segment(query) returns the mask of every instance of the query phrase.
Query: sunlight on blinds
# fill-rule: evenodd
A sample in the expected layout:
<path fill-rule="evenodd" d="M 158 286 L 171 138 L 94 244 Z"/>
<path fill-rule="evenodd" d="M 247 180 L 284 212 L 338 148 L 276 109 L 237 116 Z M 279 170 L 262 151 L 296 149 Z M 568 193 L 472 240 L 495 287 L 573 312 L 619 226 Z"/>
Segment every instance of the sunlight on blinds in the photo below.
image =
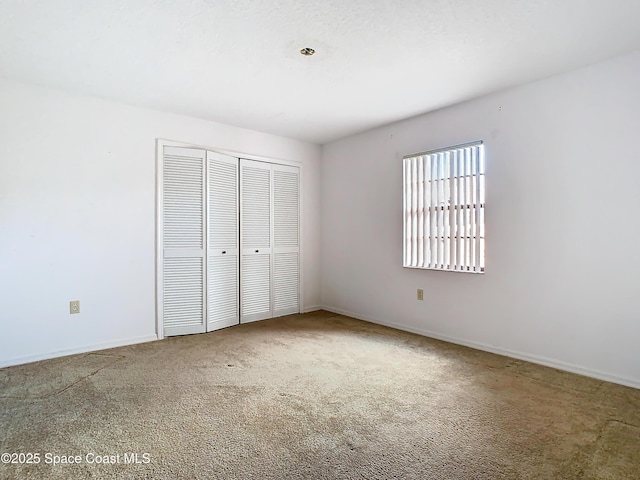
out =
<path fill-rule="evenodd" d="M 484 147 L 481 141 L 444 149 L 408 156 L 403 158 L 403 178 L 404 242 L 403 267 L 480 273 L 484 273 L 485 263 L 484 213 L 485 207 L 485 168 Z"/>

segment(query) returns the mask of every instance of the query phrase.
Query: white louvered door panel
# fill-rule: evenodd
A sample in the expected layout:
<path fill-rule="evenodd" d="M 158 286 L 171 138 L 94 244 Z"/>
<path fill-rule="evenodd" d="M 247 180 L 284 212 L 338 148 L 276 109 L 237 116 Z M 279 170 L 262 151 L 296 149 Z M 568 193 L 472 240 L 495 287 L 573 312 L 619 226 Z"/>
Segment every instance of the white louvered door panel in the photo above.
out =
<path fill-rule="evenodd" d="M 272 215 L 271 194 L 272 190 L 271 175 L 271 165 L 267 163 L 240 159 L 240 203 L 241 273 L 241 322 L 243 323 L 272 317 L 271 294 L 271 272 L 272 240 L 271 223 Z"/>
<path fill-rule="evenodd" d="M 205 318 L 204 303 L 205 293 L 204 270 L 204 185 L 205 152 L 200 150 L 165 146 L 163 153 L 162 178 L 162 225 L 163 259 L 161 300 L 164 331 L 165 336 L 201 333 L 205 331 Z"/>
<path fill-rule="evenodd" d="M 238 255 L 232 255 L 227 256 L 221 255 L 217 256 L 213 255 L 209 257 L 208 270 L 209 270 L 208 279 L 208 318 L 207 331 L 211 331 L 229 326 L 239 324 L 239 313 L 238 297 L 239 285 L 238 280 L 239 274 Z"/>
<path fill-rule="evenodd" d="M 271 312 L 271 295 L 270 288 L 271 266 L 270 253 L 252 255 L 243 255 L 242 262 L 242 322 L 244 323 L 272 317 Z"/>
<path fill-rule="evenodd" d="M 207 303 L 208 307 L 207 324 L 207 332 L 239 323 L 239 263 L 238 232 L 239 228 L 238 207 L 238 159 L 213 152 L 207 152 L 208 204 L 208 262 Z"/>
<path fill-rule="evenodd" d="M 295 167 L 282 165 L 272 165 L 273 177 L 273 235 L 274 239 L 273 258 L 273 277 L 274 317 L 300 312 L 299 290 L 299 169 Z"/>
<path fill-rule="evenodd" d="M 299 256 L 298 252 L 292 252 L 288 253 L 274 253 L 274 272 L 273 276 L 274 290 L 274 317 L 296 313 L 299 313 Z"/>
<path fill-rule="evenodd" d="M 164 287 L 163 296 L 164 330 L 166 336 L 187 334 L 204 332 L 203 291 L 203 258 L 171 257 L 164 256 Z"/>

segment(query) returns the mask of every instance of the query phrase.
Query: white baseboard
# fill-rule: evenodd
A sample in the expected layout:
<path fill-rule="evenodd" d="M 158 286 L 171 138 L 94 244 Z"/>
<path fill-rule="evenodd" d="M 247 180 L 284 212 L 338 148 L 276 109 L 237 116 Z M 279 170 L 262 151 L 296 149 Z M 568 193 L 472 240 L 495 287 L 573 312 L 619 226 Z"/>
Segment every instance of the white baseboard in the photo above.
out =
<path fill-rule="evenodd" d="M 137 337 L 125 339 L 79 347 L 53 352 L 46 353 L 0 361 L 0 368 L 16 365 L 18 365 L 70 355 L 91 352 L 113 348 L 158 340 L 157 335 L 151 335 L 147 336 Z"/>
<path fill-rule="evenodd" d="M 315 305 L 313 306 L 309 306 L 305 307 L 302 313 L 307 313 L 315 311 L 322 310 L 323 308 L 323 307 L 319 305 Z"/>
<path fill-rule="evenodd" d="M 323 306 L 322 309 L 335 313 L 351 317 L 372 323 L 377 324 L 443 341 L 509 357 L 530 362 L 589 377 L 638 389 L 640 389 L 640 380 L 622 377 L 564 362 L 525 353 L 514 351 L 477 342 L 460 339 L 441 334 L 424 329 L 406 326 L 398 323 L 390 322 L 329 306 Z"/>

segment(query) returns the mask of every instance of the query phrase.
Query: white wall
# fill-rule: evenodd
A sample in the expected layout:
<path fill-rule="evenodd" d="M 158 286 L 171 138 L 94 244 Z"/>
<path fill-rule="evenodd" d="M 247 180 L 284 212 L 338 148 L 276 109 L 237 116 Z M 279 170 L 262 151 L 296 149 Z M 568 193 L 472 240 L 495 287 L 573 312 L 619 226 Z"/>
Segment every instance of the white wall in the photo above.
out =
<path fill-rule="evenodd" d="M 152 111 L 31 86 L 0 80 L 0 366 L 53 356 L 62 352 L 90 350 L 97 347 L 155 339 L 155 156 L 156 138 L 164 138 L 248 154 L 303 162 L 304 239 L 303 282 L 305 308 L 320 306 L 319 247 L 319 169 L 320 147 L 289 139 L 191 118 Z M 69 300 L 81 300 L 81 314 L 70 315 L 68 309 Z"/>
<path fill-rule="evenodd" d="M 631 55 L 380 128 L 324 146 L 321 170 L 322 225 L 322 295 L 325 308 L 397 327 L 640 387 L 640 160 L 640 52 Z M 481 139 L 485 141 L 487 154 L 486 275 L 402 269 L 401 159 L 404 155 Z M 424 288 L 425 301 L 416 301 L 416 288 Z"/>

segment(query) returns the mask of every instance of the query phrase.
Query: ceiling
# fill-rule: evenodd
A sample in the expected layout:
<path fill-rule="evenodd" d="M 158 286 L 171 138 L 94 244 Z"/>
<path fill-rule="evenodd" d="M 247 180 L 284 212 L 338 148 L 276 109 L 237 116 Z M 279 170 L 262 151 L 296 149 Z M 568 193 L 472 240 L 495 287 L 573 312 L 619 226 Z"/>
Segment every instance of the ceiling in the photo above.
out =
<path fill-rule="evenodd" d="M 423 113 L 511 86 L 535 80 L 640 49 L 640 0 L 325 0 L 312 3 L 298 0 L 1 0 L 0 5 L 0 76 L 7 78 L 267 132 L 321 144 L 386 123 Z M 312 57 L 303 57 L 298 50 L 310 46 L 317 51 Z"/>

